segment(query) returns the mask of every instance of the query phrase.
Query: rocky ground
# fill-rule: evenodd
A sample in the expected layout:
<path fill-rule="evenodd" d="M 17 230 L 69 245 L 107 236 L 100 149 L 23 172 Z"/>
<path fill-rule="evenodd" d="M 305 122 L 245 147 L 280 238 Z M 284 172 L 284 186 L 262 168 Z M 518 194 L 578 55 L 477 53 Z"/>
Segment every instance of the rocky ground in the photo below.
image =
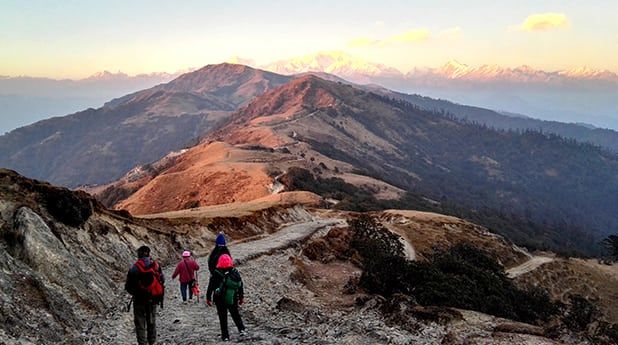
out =
<path fill-rule="evenodd" d="M 346 264 L 336 262 L 326 265 L 314 264 L 302 256 L 301 243 L 308 238 L 321 236 L 332 227 L 343 224 L 341 219 L 332 219 L 298 223 L 286 226 L 276 233 L 257 240 L 231 244 L 230 248 L 246 285 L 246 301 L 241 310 L 248 332 L 242 337 L 230 323 L 231 342 L 257 344 L 506 344 L 560 344 L 541 336 L 543 329 L 470 311 L 449 310 L 440 312 L 456 315 L 447 322 L 422 321 L 411 314 L 425 315 L 438 312 L 416 310 L 405 316 L 405 323 L 386 318 L 380 310 L 383 299 L 357 294 L 342 299 L 345 283 L 359 271 L 347 272 L 341 269 Z M 220 342 L 219 327 L 215 309 L 204 304 L 204 300 L 183 304 L 180 299 L 177 282 L 169 282 L 164 309 L 158 312 L 159 344 L 212 344 Z M 131 314 L 119 310 L 112 313 L 109 322 L 103 327 L 108 329 L 104 338 L 96 335 L 103 330 L 92 330 L 89 344 L 129 344 L 134 342 Z M 202 292 L 206 289 L 207 282 L 203 271 L 200 277 Z M 171 264 L 164 271 L 169 278 L 173 268 Z M 207 258 L 202 257 L 197 260 L 204 268 Z M 336 276 L 318 276 L 327 272 Z M 364 303 L 354 303 L 358 296 Z M 320 286 L 320 281 L 332 283 Z"/>
<path fill-rule="evenodd" d="M 241 337 L 231 328 L 232 343 L 270 344 L 559 344 L 543 336 L 543 329 L 470 311 L 416 306 L 354 291 L 348 283 L 358 277 L 360 269 L 349 262 L 311 260 L 302 253 L 304 244 L 322 237 L 330 228 L 345 226 L 345 218 L 351 214 L 315 210 L 311 213 L 301 207 L 254 210 L 239 217 L 192 219 L 135 219 L 104 209 L 91 197 L 22 178 L 12 172 L 0 171 L 0 345 L 63 344 L 134 344 L 132 313 L 125 311 L 128 296 L 122 289 L 127 268 L 135 260 L 133 251 L 143 243 L 152 244 L 154 256 L 162 262 L 168 278 L 180 252 L 186 247 L 197 253 L 199 262 L 206 268 L 206 255 L 212 246 L 215 231 L 226 230 L 236 241 L 231 243 L 230 248 L 246 284 L 246 303 L 241 309 L 249 334 Z M 463 239 L 471 240 L 514 266 L 525 264 L 531 256 L 482 228 L 455 218 L 425 213 L 398 212 L 386 212 L 380 220 L 407 241 L 408 259 L 423 258 L 432 242 L 448 247 Z M 165 307 L 158 312 L 159 344 L 209 344 L 220 342 L 216 310 L 201 303 L 181 304 L 177 281 L 168 281 Z M 528 267 L 518 279 L 552 268 L 553 262 Z M 207 280 L 203 271 L 200 277 L 202 292 L 206 290 Z M 398 303 L 389 306 L 390 314 L 383 313 L 385 303 Z M 564 338 L 564 344 L 586 344 Z"/>

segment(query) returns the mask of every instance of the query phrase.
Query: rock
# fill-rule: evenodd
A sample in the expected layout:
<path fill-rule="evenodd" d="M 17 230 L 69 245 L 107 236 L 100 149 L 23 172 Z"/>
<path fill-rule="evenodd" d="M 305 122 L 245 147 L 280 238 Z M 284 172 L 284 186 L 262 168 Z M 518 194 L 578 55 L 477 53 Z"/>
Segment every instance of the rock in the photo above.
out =
<path fill-rule="evenodd" d="M 535 326 L 528 324 L 517 322 L 505 322 L 497 324 L 494 328 L 494 332 L 509 333 L 526 334 L 540 336 L 544 336 L 546 331 L 541 327 Z"/>
<path fill-rule="evenodd" d="M 277 305 L 276 306 L 278 310 L 283 311 L 290 311 L 294 312 L 299 313 L 305 310 L 306 306 L 301 303 L 294 300 L 285 296 L 283 297 L 277 301 Z"/>
<path fill-rule="evenodd" d="M 15 246 L 10 249 L 13 255 L 23 259 L 29 263 L 34 269 L 44 269 L 57 268 L 61 273 L 68 265 L 67 258 L 69 254 L 60 239 L 54 235 L 49 227 L 37 213 L 27 207 L 22 207 L 17 210 L 14 216 L 12 231 Z"/>
<path fill-rule="evenodd" d="M 436 306 L 414 306 L 410 311 L 411 315 L 421 320 L 435 322 L 439 324 L 446 324 L 456 320 L 462 320 L 463 316 L 460 312 L 452 308 Z"/>

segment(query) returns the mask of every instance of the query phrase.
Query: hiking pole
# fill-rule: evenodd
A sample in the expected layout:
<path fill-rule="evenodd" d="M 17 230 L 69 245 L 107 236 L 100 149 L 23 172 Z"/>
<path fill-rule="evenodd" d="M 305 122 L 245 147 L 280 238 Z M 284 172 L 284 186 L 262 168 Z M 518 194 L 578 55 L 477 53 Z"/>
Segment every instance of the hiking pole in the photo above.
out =
<path fill-rule="evenodd" d="M 130 309 L 133 302 L 134 297 L 132 296 L 130 300 L 127 305 L 127 312 L 130 312 Z"/>

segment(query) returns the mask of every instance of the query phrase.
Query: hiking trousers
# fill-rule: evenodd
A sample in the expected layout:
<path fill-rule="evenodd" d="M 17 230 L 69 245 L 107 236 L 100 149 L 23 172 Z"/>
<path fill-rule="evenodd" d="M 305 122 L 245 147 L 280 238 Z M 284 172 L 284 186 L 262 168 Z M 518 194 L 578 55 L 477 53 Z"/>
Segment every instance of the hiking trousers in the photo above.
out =
<path fill-rule="evenodd" d="M 220 302 L 216 303 L 215 302 L 220 323 L 221 333 L 222 340 L 223 339 L 229 338 L 228 323 L 227 314 L 228 310 L 239 332 L 245 329 L 244 325 L 241 318 L 238 307 L 238 304 L 228 305 L 223 301 Z"/>
<path fill-rule="evenodd" d="M 188 300 L 187 299 L 187 291 L 188 289 L 189 299 L 191 299 L 193 298 L 193 292 L 190 285 L 192 284 L 188 283 L 182 283 L 181 282 L 180 287 L 182 299 L 184 301 Z"/>
<path fill-rule="evenodd" d="M 156 305 L 148 302 L 144 303 L 138 303 L 134 304 L 134 322 L 138 345 L 153 345 L 156 340 Z"/>

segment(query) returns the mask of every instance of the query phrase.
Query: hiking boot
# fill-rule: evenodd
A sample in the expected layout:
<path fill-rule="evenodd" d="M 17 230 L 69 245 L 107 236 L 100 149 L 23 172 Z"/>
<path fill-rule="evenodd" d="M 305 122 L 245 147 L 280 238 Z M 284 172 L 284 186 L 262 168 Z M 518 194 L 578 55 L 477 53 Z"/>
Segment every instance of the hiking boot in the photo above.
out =
<path fill-rule="evenodd" d="M 226 342 L 230 340 L 229 337 L 225 337 L 227 338 L 222 338 L 222 341 Z"/>

